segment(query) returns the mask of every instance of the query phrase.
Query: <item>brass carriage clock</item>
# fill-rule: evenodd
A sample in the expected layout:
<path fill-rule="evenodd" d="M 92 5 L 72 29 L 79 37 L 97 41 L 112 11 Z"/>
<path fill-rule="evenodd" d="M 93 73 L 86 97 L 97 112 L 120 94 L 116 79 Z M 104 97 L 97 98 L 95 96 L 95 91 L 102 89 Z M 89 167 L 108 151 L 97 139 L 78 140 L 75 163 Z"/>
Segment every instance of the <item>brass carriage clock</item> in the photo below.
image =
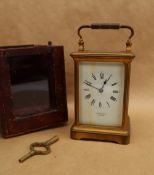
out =
<path fill-rule="evenodd" d="M 79 43 L 79 52 L 72 53 L 71 56 L 74 60 L 75 72 L 75 121 L 71 129 L 71 138 L 76 139 L 83 139 L 100 140 L 116 142 L 122 144 L 128 144 L 130 136 L 130 126 L 128 112 L 129 88 L 130 77 L 130 73 L 131 61 L 135 57 L 131 50 L 131 39 L 134 34 L 134 30 L 130 26 L 117 24 L 100 24 L 84 25 L 78 28 L 78 34 L 80 38 Z M 82 28 L 101 29 L 129 29 L 131 33 L 126 43 L 126 51 L 122 52 L 88 52 L 84 51 L 84 42 L 81 33 L 80 34 Z"/>

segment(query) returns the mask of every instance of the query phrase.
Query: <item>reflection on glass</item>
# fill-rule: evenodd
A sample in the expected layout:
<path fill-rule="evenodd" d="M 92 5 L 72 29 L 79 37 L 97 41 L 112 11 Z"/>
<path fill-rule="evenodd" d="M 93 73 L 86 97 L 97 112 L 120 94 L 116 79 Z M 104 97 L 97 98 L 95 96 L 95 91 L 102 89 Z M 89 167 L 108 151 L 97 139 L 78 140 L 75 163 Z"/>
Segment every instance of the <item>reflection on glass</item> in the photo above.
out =
<path fill-rule="evenodd" d="M 49 72 L 48 64 L 47 60 L 46 60 L 39 56 L 27 56 L 23 57 L 15 57 L 9 58 L 10 73 L 11 79 L 11 88 L 13 100 L 13 110 L 15 115 L 19 117 L 37 113 L 49 110 L 51 107 L 51 99 L 48 97 L 50 96 L 49 91 L 49 85 L 48 70 Z"/>

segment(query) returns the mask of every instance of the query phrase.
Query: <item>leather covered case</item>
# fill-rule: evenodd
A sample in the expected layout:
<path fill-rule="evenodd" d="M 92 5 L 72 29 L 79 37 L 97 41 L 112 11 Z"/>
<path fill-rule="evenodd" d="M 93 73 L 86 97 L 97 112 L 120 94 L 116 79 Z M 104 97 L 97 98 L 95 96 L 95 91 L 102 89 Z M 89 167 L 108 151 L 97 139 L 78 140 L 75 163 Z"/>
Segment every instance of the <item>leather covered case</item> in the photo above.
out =
<path fill-rule="evenodd" d="M 0 47 L 0 125 L 3 137 L 10 137 L 19 135 L 47 128 L 54 126 L 58 126 L 63 124 L 67 121 L 68 117 L 67 109 L 66 90 L 65 78 L 64 55 L 64 51 L 63 46 L 53 46 L 50 44 L 48 45 L 32 45 L 14 46 Z"/>

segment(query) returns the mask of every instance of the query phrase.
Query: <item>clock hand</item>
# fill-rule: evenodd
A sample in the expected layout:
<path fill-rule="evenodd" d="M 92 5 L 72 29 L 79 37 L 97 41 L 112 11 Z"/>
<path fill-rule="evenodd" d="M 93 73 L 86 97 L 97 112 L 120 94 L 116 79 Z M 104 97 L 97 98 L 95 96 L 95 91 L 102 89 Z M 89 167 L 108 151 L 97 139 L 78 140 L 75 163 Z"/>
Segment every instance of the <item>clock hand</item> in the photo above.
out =
<path fill-rule="evenodd" d="M 99 90 L 100 89 L 92 85 L 92 83 L 91 83 L 86 80 L 85 79 L 84 83 L 89 86 L 95 89 Z"/>
<path fill-rule="evenodd" d="M 112 73 L 106 81 L 106 84 L 108 82 L 112 75 Z"/>
<path fill-rule="evenodd" d="M 103 92 L 104 85 L 107 84 L 107 83 L 110 79 L 112 75 L 112 74 L 108 77 L 109 78 L 104 81 L 102 86 L 99 90 L 99 92 Z"/>
<path fill-rule="evenodd" d="M 99 90 L 100 93 L 104 92 L 103 91 L 104 85 L 106 84 L 106 80 L 105 80 L 102 86 Z"/>
<path fill-rule="evenodd" d="M 93 88 L 94 88 L 98 90 L 100 89 L 92 85 L 89 86 Z"/>

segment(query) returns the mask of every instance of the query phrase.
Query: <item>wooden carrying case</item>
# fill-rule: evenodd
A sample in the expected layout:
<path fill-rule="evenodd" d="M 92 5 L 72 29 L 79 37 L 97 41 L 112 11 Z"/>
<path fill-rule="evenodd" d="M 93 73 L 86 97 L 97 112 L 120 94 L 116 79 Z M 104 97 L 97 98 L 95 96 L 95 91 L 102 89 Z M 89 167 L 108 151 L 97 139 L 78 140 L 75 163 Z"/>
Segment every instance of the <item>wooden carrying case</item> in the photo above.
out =
<path fill-rule="evenodd" d="M 32 45 L 14 46 L 0 47 L 0 124 L 1 132 L 3 137 L 10 137 L 19 135 L 54 126 L 58 126 L 63 124 L 67 121 L 68 117 L 67 109 L 66 92 L 65 78 L 64 57 L 64 51 L 63 46 L 52 46 L 50 41 L 48 45 Z"/>

